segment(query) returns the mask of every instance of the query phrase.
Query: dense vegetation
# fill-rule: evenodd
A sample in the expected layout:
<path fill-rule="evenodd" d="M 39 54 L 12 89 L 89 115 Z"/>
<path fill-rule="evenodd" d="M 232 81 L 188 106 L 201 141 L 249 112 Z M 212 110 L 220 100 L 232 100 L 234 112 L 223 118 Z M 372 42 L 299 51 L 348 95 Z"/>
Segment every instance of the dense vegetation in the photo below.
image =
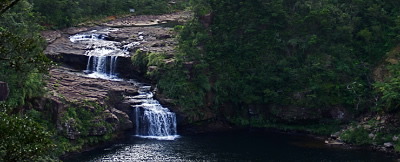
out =
<path fill-rule="evenodd" d="M 325 0 L 321 1 L 311 0 L 294 1 L 290 0 L 265 1 L 259 0 L 246 1 L 234 0 L 214 0 L 212 1 L 198 1 L 194 9 L 198 17 L 184 25 L 175 29 L 180 31 L 179 44 L 180 53 L 176 55 L 176 66 L 170 68 L 160 76 L 158 86 L 169 97 L 176 99 L 178 103 L 194 114 L 200 114 L 199 110 L 204 107 L 212 107 L 217 114 L 222 105 L 230 105 L 236 113 L 230 114 L 223 114 L 238 124 L 249 124 L 251 119 L 246 118 L 250 106 L 261 105 L 260 113 L 265 109 L 272 112 L 272 116 L 279 113 L 280 108 L 293 107 L 305 109 L 309 112 L 324 112 L 333 107 L 343 107 L 355 117 L 361 113 L 379 110 L 387 111 L 399 108 L 397 97 L 399 93 L 398 88 L 391 86 L 398 83 L 397 71 L 392 73 L 394 77 L 391 81 L 376 85 L 371 74 L 373 69 L 386 57 L 386 53 L 396 46 L 399 41 L 400 26 L 399 22 L 400 2 L 396 1 L 382 1 L 378 0 L 358 1 Z M 204 20 L 203 14 L 211 13 L 212 23 L 208 28 L 203 24 Z M 193 68 L 190 72 L 181 67 L 187 62 L 194 62 Z M 256 120 L 274 120 L 270 118 L 259 119 Z M 295 119 L 287 119 L 291 121 L 299 121 Z M 384 96 L 379 100 L 380 93 Z"/>
<path fill-rule="evenodd" d="M 45 26 L 50 27 L 67 27 L 75 25 L 84 21 L 108 17 L 109 16 L 117 16 L 131 13 L 130 12 L 130 8 L 135 10 L 134 14 L 157 14 L 170 13 L 175 11 L 184 9 L 186 3 L 181 3 L 181 1 L 177 1 L 177 3 L 170 3 L 169 4 L 170 0 L 108 0 L 106 1 L 94 0 L 29 0 L 34 6 L 34 11 L 41 13 L 41 18 L 40 23 Z"/>
<path fill-rule="evenodd" d="M 39 31 L 41 28 L 35 21 L 36 14 L 32 12 L 32 5 L 24 1 L 22 1 L 13 6 L 11 10 L 5 11 L 0 15 L 0 80 L 8 83 L 10 91 L 8 99 L 0 105 L 0 116 L 1 120 L 0 129 L 0 161 L 34 161 L 40 159 L 45 160 L 48 153 L 54 148 L 54 143 L 50 140 L 51 134 L 42 125 L 22 114 L 21 107 L 29 100 L 37 96 L 41 96 L 44 90 L 43 74 L 47 73 L 48 68 L 52 64 L 43 53 L 44 42 L 39 37 Z M 1 6 L 3 10 L 8 6 Z"/>
<path fill-rule="evenodd" d="M 398 50 L 391 50 L 400 42 L 400 2 L 393 0 L 281 0 L 268 1 L 262 0 L 203 0 L 179 1 L 172 3 L 168 0 L 110 0 L 106 1 L 94 0 L 16 0 L 12 1 L 2 0 L 0 8 L 0 80 L 8 83 L 11 91 L 7 100 L 1 103 L 0 121 L 0 161 L 21 161 L 51 160 L 50 155 L 58 156 L 65 151 L 75 151 L 81 149 L 84 144 L 94 144 L 111 138 L 110 131 L 105 135 L 92 138 L 88 136 L 92 120 L 103 117 L 96 110 L 97 116 L 90 116 L 87 109 L 71 104 L 60 120 L 66 121 L 73 120 L 78 130 L 83 132 L 84 137 L 71 144 L 68 139 L 56 135 L 55 124 L 48 121 L 50 117 L 44 112 L 24 109 L 33 107 L 29 101 L 45 94 L 43 78 L 52 64 L 43 54 L 45 43 L 39 36 L 40 29 L 49 28 L 59 28 L 73 26 L 85 21 L 128 14 L 130 9 L 135 8 L 135 14 L 154 14 L 169 13 L 189 7 L 195 12 L 195 18 L 184 25 L 175 27 L 175 31 L 179 32 L 179 52 L 175 54 L 173 66 L 163 64 L 164 55 L 152 53 L 146 54 L 138 52 L 133 58 L 144 72 L 148 66 L 158 66 L 159 70 L 149 74 L 157 80 L 160 91 L 168 97 L 174 99 L 190 117 L 202 116 L 206 108 L 236 124 L 265 127 L 274 126 L 283 129 L 312 129 L 311 132 L 328 134 L 337 129 L 338 121 L 321 118 L 318 114 L 311 121 L 317 120 L 317 125 L 305 125 L 295 118 L 285 119 L 278 115 L 283 108 L 292 107 L 305 109 L 309 112 L 324 112 L 334 107 L 345 108 L 353 118 L 365 112 L 384 113 L 394 113 L 399 111 L 399 77 Z M 344 140 L 358 144 L 368 144 L 373 141 L 368 137 L 369 130 L 362 128 L 344 133 Z M 389 61 L 387 78 L 378 82 L 371 74 L 373 69 L 383 62 L 389 56 Z M 393 124 L 389 133 L 376 135 L 379 143 L 385 142 L 382 138 L 387 138 L 400 133 Z M 255 111 L 262 116 L 249 117 L 249 107 L 256 107 Z M 94 103 L 85 103 L 99 111 L 105 109 Z M 97 123 L 99 127 L 111 129 L 110 123 Z M 206 19 L 211 19 L 213 23 L 207 24 Z M 395 146 L 400 151 L 400 142 Z M 371 125 L 379 121 L 370 120 Z"/>

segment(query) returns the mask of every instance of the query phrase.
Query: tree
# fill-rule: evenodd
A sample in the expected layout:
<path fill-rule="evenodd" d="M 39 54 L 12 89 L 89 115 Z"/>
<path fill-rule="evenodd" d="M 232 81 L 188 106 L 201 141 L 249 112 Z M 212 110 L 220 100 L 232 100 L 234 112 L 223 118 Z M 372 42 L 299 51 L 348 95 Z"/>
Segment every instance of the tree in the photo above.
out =
<path fill-rule="evenodd" d="M 37 122 L 30 119 L 21 112 L 16 112 L 15 108 L 24 105 L 25 100 L 37 96 L 44 95 L 43 73 L 46 73 L 51 65 L 51 61 L 43 54 L 43 42 L 38 33 L 39 25 L 34 22 L 34 15 L 31 11 L 32 7 L 27 1 L 23 0 L 8 1 L 7 0 L 2 3 L 0 10 L 0 80 L 8 83 L 11 92 L 9 98 L 5 101 L 0 103 L 0 161 L 37 161 L 47 156 L 54 146 L 50 139 L 51 135 L 46 129 Z"/>
<path fill-rule="evenodd" d="M 5 110 L 9 110 L 8 106 L 0 103 L 0 161 L 36 161 L 41 158 L 47 155 L 55 146 L 50 139 L 51 135 L 47 130 L 38 123 L 20 114 L 10 114 Z"/>
<path fill-rule="evenodd" d="M 1 0 L 0 9 L 0 15 L 7 11 L 7 10 L 11 8 L 19 2 L 21 0 L 8 1 L 10 0 Z"/>
<path fill-rule="evenodd" d="M 10 95 L 7 101 L 8 104 L 13 107 L 23 105 L 26 100 L 33 97 L 43 95 L 43 87 L 42 75 L 48 72 L 48 70 L 53 64 L 51 60 L 47 58 L 43 52 L 43 49 L 46 45 L 44 40 L 40 37 L 39 32 L 42 28 L 35 21 L 38 16 L 32 12 L 32 5 L 25 0 L 20 1 L 10 9 L 0 15 L 0 80 L 8 83 L 10 87 Z"/>

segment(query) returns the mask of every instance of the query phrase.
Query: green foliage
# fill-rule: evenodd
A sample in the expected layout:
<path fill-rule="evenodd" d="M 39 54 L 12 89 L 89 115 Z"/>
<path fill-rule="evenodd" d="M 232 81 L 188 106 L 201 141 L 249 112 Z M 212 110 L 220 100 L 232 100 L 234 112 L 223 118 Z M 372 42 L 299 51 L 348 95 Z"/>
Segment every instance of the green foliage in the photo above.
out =
<path fill-rule="evenodd" d="M 195 16 L 200 16 L 205 15 L 209 13 L 210 13 L 211 9 L 210 5 L 207 0 L 190 0 L 189 3 L 190 6 L 192 11 L 197 15 Z"/>
<path fill-rule="evenodd" d="M 165 62 L 166 54 L 164 53 L 150 53 L 148 56 L 148 62 L 147 66 L 155 66 L 156 68 L 151 71 L 147 71 L 147 75 L 150 77 L 157 77 L 159 74 L 158 68 L 163 68 L 165 66 Z"/>
<path fill-rule="evenodd" d="M 352 130 L 348 130 L 342 133 L 341 135 L 341 139 L 346 142 L 352 143 L 358 145 L 365 145 L 370 144 L 372 143 L 372 139 L 367 135 L 369 135 L 368 131 L 362 127 L 360 128 L 356 128 Z"/>
<path fill-rule="evenodd" d="M 75 129 L 80 133 L 79 137 L 75 140 L 70 140 L 66 138 L 61 134 L 55 137 L 55 142 L 58 146 L 56 151 L 57 151 L 58 156 L 65 152 L 69 152 L 80 151 L 84 145 L 91 145 L 99 143 L 99 142 L 108 141 L 112 138 L 113 129 L 113 125 L 105 121 L 106 116 L 104 114 L 105 107 L 96 103 L 87 101 L 81 104 L 69 108 L 65 111 L 61 119 L 61 123 L 65 124 L 69 124 L 71 128 Z M 105 128 L 107 131 L 104 135 L 98 136 L 94 136 L 90 135 L 90 131 L 95 133 L 99 128 L 101 129 Z M 74 124 L 69 122 L 71 119 L 74 120 Z M 88 109 L 88 107 L 92 107 L 94 109 Z"/>
<path fill-rule="evenodd" d="M 39 36 L 39 31 L 41 27 L 35 23 L 36 18 L 36 14 L 32 12 L 32 5 L 24 0 L 22 0 L 11 9 L 1 15 L 0 16 L 0 80 L 8 83 L 11 92 L 7 101 L 9 105 L 14 107 L 24 104 L 26 99 L 32 98 L 38 96 L 44 95 L 43 84 L 44 86 L 43 77 L 43 73 L 47 73 L 48 68 L 53 64 L 43 53 L 44 41 Z"/>
<path fill-rule="evenodd" d="M 27 100 L 44 95 L 45 93 L 43 79 L 52 63 L 43 53 L 44 42 L 39 35 L 40 26 L 35 22 L 37 14 L 32 12 L 32 5 L 25 0 L 20 0 L 19 3 L 14 3 L 18 1 L 7 1 L 1 5 L 11 3 L 12 8 L 0 13 L 0 80 L 8 83 L 10 91 L 10 93 L 6 101 L 0 104 L 0 116 L 1 120 L 0 127 L 0 161 L 28 161 L 53 160 L 51 156 L 48 156 L 55 146 L 51 140 L 52 134 L 45 128 L 48 123 L 44 124 L 39 122 L 31 118 L 39 117 L 37 113 L 33 112 L 28 116 L 21 114 L 20 109 L 14 109 L 25 105 Z"/>
<path fill-rule="evenodd" d="M 136 67 L 137 71 L 143 74 L 147 71 L 147 67 L 149 63 L 148 53 L 146 52 L 140 51 L 142 50 L 137 50 L 133 56 L 131 58 L 132 64 Z"/>
<path fill-rule="evenodd" d="M 183 0 L 177 0 L 175 4 L 170 4 L 168 0 L 109 0 L 105 1 L 101 0 L 36 0 L 30 0 L 34 5 L 34 11 L 40 13 L 43 17 L 40 23 L 46 26 L 50 26 L 59 28 L 72 26 L 84 21 L 92 19 L 104 18 L 108 16 L 116 16 L 126 14 L 130 14 L 130 9 L 136 9 L 134 14 L 138 15 L 145 14 L 161 14 L 174 12 L 178 10 L 182 10 L 186 7 L 187 2 Z"/>
<path fill-rule="evenodd" d="M 162 53 L 150 53 L 148 56 L 148 62 L 147 66 L 161 66 L 164 62 L 165 57 L 166 59 L 166 55 Z"/>
<path fill-rule="evenodd" d="M 202 49 L 198 47 L 202 45 L 209 40 L 209 34 L 196 19 L 191 21 L 187 22 L 185 26 L 175 26 L 174 30 L 180 33 L 177 38 L 180 42 L 178 48 L 180 52 L 176 53 L 174 58 L 174 64 L 171 66 L 160 66 L 162 72 L 159 76 L 158 87 L 167 97 L 176 99 L 177 104 L 181 105 L 188 114 L 192 114 L 194 116 L 201 115 L 201 111 L 195 108 L 203 107 L 205 102 L 210 102 L 204 96 L 211 91 L 210 79 L 208 73 L 209 65 L 205 60 Z"/>
<path fill-rule="evenodd" d="M 400 99 L 399 101 L 400 95 L 400 66 L 397 62 L 392 62 L 395 64 L 390 64 L 386 66 L 390 73 L 390 76 L 386 78 L 383 82 L 378 82 L 374 84 L 376 91 L 382 95 L 380 98 L 380 102 L 379 106 L 377 110 L 383 110 L 387 112 L 395 111 L 399 110 L 400 106 Z M 397 61 L 398 53 L 394 53 L 395 58 L 391 58 L 394 57 L 392 56 L 387 59 L 392 59 L 393 61 Z"/>
<path fill-rule="evenodd" d="M 4 110 L 10 109 L 5 105 L 1 103 L 0 118 L 0 161 L 36 161 L 44 156 L 48 155 L 49 151 L 53 150 L 55 146 L 50 139 L 51 135 L 42 125 L 34 121 L 26 116 L 18 114 L 9 114 Z"/>
<path fill-rule="evenodd" d="M 181 103 L 193 102 L 189 109 L 196 111 L 195 107 L 200 107 L 209 102 L 204 96 L 213 93 L 212 101 L 214 105 L 232 104 L 238 112 L 250 104 L 269 104 L 292 105 L 308 108 L 322 112 L 333 106 L 345 106 L 348 110 L 356 115 L 370 110 L 371 105 L 376 105 L 374 89 L 370 75 L 371 69 L 398 41 L 399 23 L 398 15 L 400 14 L 399 2 L 363 1 L 333 1 L 329 0 L 319 1 L 315 0 L 291 1 L 269 1 L 255 0 L 251 1 L 229 0 L 216 0 L 212 1 L 191 1 L 196 17 L 182 26 L 177 26 L 173 29 L 179 32 L 179 53 L 175 54 L 176 66 L 161 75 L 159 82 L 160 90 L 169 97 L 176 99 Z M 212 24 L 206 29 L 197 16 L 204 15 L 208 12 L 212 13 Z M 182 68 L 184 63 L 189 61 L 198 64 L 202 68 L 189 70 Z M 395 99 L 395 94 L 389 98 Z M 190 96 L 189 100 L 184 96 Z"/>
<path fill-rule="evenodd" d="M 332 134 L 340 130 L 340 125 L 343 124 L 341 121 L 330 119 L 325 119 L 317 122 L 311 123 L 297 123 L 291 124 L 279 122 L 275 119 L 272 117 L 268 118 L 260 116 L 256 118 L 253 117 L 249 119 L 245 119 L 245 118 L 238 116 L 234 116 L 236 117 L 229 117 L 227 118 L 230 122 L 235 124 L 235 125 L 244 127 L 265 128 L 269 128 L 276 129 L 284 131 L 292 131 L 305 132 L 314 134 L 327 136 Z"/>

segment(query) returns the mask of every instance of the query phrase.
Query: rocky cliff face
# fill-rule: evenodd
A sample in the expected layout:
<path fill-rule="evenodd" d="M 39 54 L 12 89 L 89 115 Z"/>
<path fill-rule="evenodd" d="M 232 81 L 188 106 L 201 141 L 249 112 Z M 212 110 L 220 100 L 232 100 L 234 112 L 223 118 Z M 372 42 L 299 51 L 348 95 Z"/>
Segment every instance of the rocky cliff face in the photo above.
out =
<path fill-rule="evenodd" d="M 117 132 L 131 129 L 133 126 L 132 122 L 128 115 L 130 111 L 123 110 L 118 110 L 116 106 L 121 103 L 124 95 L 137 95 L 137 88 L 126 82 L 115 82 L 99 79 L 85 77 L 71 69 L 60 67 L 60 68 L 51 70 L 49 74 L 50 76 L 49 82 L 47 87 L 50 92 L 46 101 L 52 103 L 51 110 L 56 118 L 54 118 L 60 132 L 65 132 L 64 135 L 71 140 L 76 139 L 80 135 L 76 119 L 67 117 L 65 112 L 70 108 L 83 109 L 94 116 L 92 121 L 93 127 L 89 132 L 88 136 L 100 136 L 112 132 Z M 112 125 L 111 129 L 97 123 L 107 122 Z"/>

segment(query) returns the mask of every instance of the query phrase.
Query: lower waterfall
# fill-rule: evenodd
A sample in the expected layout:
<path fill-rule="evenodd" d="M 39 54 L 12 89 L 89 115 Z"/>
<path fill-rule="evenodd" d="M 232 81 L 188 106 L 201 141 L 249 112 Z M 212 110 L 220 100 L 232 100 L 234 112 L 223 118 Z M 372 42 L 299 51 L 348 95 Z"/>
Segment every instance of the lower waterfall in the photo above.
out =
<path fill-rule="evenodd" d="M 161 106 L 157 100 L 153 99 L 153 94 L 150 90 L 152 86 L 147 86 L 139 85 L 139 95 L 130 97 L 130 101 L 136 104 L 134 112 L 135 122 L 135 132 L 136 136 L 146 138 L 150 138 L 164 140 L 172 140 L 178 137 L 177 132 L 176 115 L 167 108 Z"/>

